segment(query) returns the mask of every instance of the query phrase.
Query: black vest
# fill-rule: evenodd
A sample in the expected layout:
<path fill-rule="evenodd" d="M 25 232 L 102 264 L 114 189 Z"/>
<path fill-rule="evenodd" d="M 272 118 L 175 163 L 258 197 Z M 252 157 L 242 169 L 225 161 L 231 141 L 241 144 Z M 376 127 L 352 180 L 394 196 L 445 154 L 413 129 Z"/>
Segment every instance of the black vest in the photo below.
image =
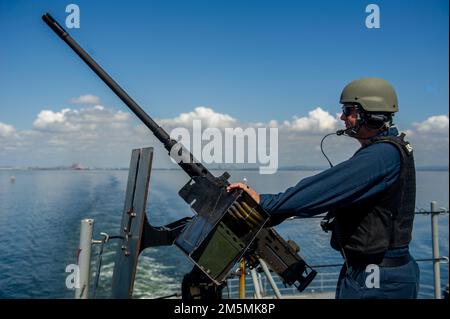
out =
<path fill-rule="evenodd" d="M 414 160 L 412 148 L 409 143 L 404 141 L 404 133 L 399 136 L 383 136 L 373 138 L 366 147 L 379 143 L 390 143 L 398 149 L 401 155 L 401 166 L 399 176 L 393 185 L 381 192 L 359 203 L 341 207 L 329 213 L 335 217 L 332 229 L 331 246 L 338 251 L 343 247 L 347 257 L 356 259 L 377 256 L 375 261 L 371 259 L 370 263 L 376 263 L 382 259 L 386 250 L 407 246 L 411 240 L 415 207 L 415 193 L 416 189 Z"/>

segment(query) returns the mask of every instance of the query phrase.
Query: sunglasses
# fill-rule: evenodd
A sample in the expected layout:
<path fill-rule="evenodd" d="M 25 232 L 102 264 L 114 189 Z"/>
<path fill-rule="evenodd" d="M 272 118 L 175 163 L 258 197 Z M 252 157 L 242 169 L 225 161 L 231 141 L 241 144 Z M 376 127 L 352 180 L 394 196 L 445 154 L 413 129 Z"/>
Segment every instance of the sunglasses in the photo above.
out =
<path fill-rule="evenodd" d="M 342 112 L 345 117 L 346 115 L 346 117 L 351 115 L 353 110 L 357 109 L 357 106 L 355 105 L 347 104 L 342 106 Z"/>

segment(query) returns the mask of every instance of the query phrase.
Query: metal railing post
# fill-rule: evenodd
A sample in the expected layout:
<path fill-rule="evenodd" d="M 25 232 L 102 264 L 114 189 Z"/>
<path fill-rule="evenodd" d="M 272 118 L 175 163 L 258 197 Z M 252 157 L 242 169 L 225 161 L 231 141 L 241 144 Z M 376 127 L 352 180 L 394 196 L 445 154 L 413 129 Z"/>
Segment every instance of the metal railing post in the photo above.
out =
<path fill-rule="evenodd" d="M 265 285 L 265 282 L 263 286 L 262 277 L 260 273 L 257 273 L 257 277 L 260 289 L 260 292 L 262 296 L 265 296 L 266 292 Z"/>
<path fill-rule="evenodd" d="M 262 299 L 261 291 L 261 287 L 259 285 L 258 279 L 257 275 L 256 270 L 255 268 L 251 268 L 250 271 L 254 286 L 255 294 L 255 299 Z"/>
<path fill-rule="evenodd" d="M 277 299 L 281 299 L 281 294 L 270 272 L 266 263 L 261 259 L 259 259 L 260 264 L 268 280 Z"/>
<path fill-rule="evenodd" d="M 441 299 L 441 292 L 440 271 L 440 260 L 439 247 L 438 224 L 438 220 L 439 212 L 437 208 L 437 204 L 436 201 L 431 201 L 431 215 L 432 237 L 433 261 L 434 285 L 434 295 L 435 299 Z"/>
<path fill-rule="evenodd" d="M 81 224 L 80 237 L 78 254 L 79 280 L 79 287 L 75 291 L 75 299 L 88 299 L 89 289 L 90 265 L 91 257 L 92 235 L 93 233 L 94 219 L 82 219 Z"/>

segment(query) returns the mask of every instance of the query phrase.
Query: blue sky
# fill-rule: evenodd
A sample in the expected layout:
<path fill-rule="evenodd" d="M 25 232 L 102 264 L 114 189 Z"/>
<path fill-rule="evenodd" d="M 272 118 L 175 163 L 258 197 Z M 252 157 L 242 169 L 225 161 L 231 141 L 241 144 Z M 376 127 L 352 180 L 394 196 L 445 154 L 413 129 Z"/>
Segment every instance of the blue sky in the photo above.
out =
<path fill-rule="evenodd" d="M 126 107 L 41 20 L 41 15 L 48 11 L 62 24 L 68 14 L 64 10 L 69 3 L 79 5 L 81 16 L 81 29 L 67 29 L 72 36 L 154 118 L 174 118 L 199 106 L 211 107 L 216 113 L 227 114 L 244 122 L 288 121 L 294 116 L 307 116 L 308 112 L 319 107 L 332 114 L 339 112 L 339 93 L 349 81 L 366 76 L 383 77 L 390 81 L 398 91 L 400 110 L 396 123 L 405 128 L 439 115 L 448 115 L 449 96 L 448 89 L 449 52 L 448 47 L 449 6 L 448 1 L 294 1 L 91 1 L 0 1 L 0 122 L 13 127 L 16 131 L 30 130 L 41 110 L 59 111 L 65 108 L 76 108 L 69 100 L 80 95 L 92 94 L 100 98 L 103 106 L 127 112 Z M 366 5 L 376 3 L 381 9 L 381 29 L 369 29 L 365 27 Z"/>

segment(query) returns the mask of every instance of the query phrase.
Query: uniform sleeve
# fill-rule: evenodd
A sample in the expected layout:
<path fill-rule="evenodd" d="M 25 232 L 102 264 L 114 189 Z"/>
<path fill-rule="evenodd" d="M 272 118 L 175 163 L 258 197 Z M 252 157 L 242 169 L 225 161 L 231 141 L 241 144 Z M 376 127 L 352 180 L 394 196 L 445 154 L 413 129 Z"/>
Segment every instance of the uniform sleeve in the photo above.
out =
<path fill-rule="evenodd" d="M 306 217 L 326 212 L 331 208 L 337 208 L 341 206 L 359 202 L 384 190 L 393 184 L 399 176 L 401 164 L 400 152 L 391 143 L 378 143 L 362 149 L 348 160 L 318 174 L 304 179 L 294 186 L 279 194 L 262 194 L 260 204 L 274 219 L 282 219 L 294 216 Z"/>

